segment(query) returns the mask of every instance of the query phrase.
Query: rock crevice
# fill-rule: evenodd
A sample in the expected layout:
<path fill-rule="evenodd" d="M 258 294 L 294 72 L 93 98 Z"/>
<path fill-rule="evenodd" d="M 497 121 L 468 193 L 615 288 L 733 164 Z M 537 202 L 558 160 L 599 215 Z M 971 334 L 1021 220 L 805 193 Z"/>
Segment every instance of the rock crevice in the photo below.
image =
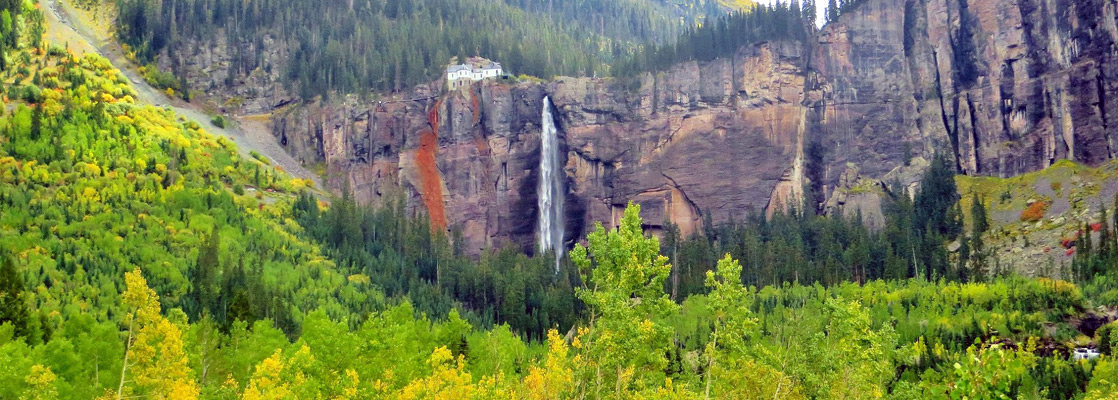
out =
<path fill-rule="evenodd" d="M 1009 176 L 1040 169 L 1066 158 L 1095 166 L 1116 156 L 1114 115 L 1118 115 L 1118 31 L 1115 27 L 1116 0 L 866 0 L 858 11 L 845 14 L 805 42 L 767 42 L 744 47 L 732 56 L 708 62 L 688 62 L 639 78 L 635 89 L 604 78 L 559 78 L 551 82 L 479 83 L 465 91 L 440 94 L 440 82 L 418 87 L 396 99 L 305 102 L 287 106 L 273 116 L 272 131 L 300 161 L 325 164 L 327 185 L 337 189 L 349 180 L 359 200 L 376 203 L 389 192 L 403 192 L 412 207 L 433 208 L 415 155 L 425 131 L 438 132 L 433 161 L 440 174 L 446 229 L 461 229 L 470 252 L 511 242 L 530 250 L 534 241 L 541 104 L 545 95 L 553 99 L 568 186 L 567 231 L 574 239 L 595 221 L 613 222 L 618 207 L 631 200 L 643 204 L 651 225 L 666 220 L 696 232 L 706 218 L 715 223 L 744 216 L 748 211 L 769 212 L 810 185 L 820 206 L 834 193 L 849 165 L 865 177 L 882 178 L 912 158 L 947 152 L 955 157 L 959 172 L 974 175 Z M 421 100 L 434 97 L 440 98 L 432 110 Z M 871 207 L 875 201 L 859 200 L 859 208 Z"/>

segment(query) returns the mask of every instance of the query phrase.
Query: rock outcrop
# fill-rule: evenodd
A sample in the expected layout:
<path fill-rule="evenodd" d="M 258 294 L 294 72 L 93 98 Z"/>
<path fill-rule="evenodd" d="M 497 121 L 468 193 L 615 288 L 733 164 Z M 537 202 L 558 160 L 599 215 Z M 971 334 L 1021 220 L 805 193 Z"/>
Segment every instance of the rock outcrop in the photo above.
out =
<path fill-rule="evenodd" d="M 596 221 L 612 224 L 628 200 L 641 204 L 649 229 L 671 220 L 686 234 L 698 230 L 706 217 L 714 222 L 743 217 L 749 210 L 773 212 L 801 198 L 806 187 L 822 195 L 806 206 L 822 207 L 849 165 L 865 177 L 881 178 L 913 156 L 928 158 L 937 151 L 955 154 L 961 174 L 1008 176 L 1041 169 L 1063 158 L 1096 165 L 1114 157 L 1118 128 L 1118 0 L 868 0 L 805 43 L 773 42 L 744 47 L 735 56 L 704 63 L 684 63 L 626 85 L 610 79 L 561 78 L 545 83 L 480 83 L 465 91 L 442 93 L 437 83 L 391 99 L 300 104 L 274 114 L 272 128 L 277 138 L 302 162 L 326 164 L 326 183 L 334 189 L 349 185 L 361 201 L 377 202 L 401 192 L 412 206 L 445 219 L 436 225 L 461 230 L 471 252 L 512 242 L 526 249 L 532 248 L 536 214 L 536 187 L 542 98 L 549 95 L 554 105 L 568 180 L 567 241 L 580 236 Z"/>
<path fill-rule="evenodd" d="M 785 199 L 799 198 L 799 170 L 790 168 L 802 158 L 804 72 L 800 68 L 804 48 L 795 43 L 768 43 L 743 49 L 734 57 L 700 65 L 692 62 L 641 79 L 637 88 L 618 87 L 612 79 L 562 78 L 546 83 L 479 82 L 469 89 L 440 95 L 435 87 L 422 87 L 398 98 L 373 102 L 317 103 L 297 107 L 273 117 L 273 132 L 304 163 L 325 163 L 327 185 L 337 189 L 348 185 L 359 201 L 378 202 L 401 193 L 430 214 L 444 214 L 447 229 L 460 229 L 473 252 L 510 242 L 531 250 L 535 225 L 542 97 L 550 96 L 555 108 L 568 179 L 567 241 L 583 235 L 595 221 L 613 223 L 629 200 L 641 204 L 650 230 L 672 220 L 686 235 L 699 229 L 704 213 L 719 221 L 767 207 L 775 192 Z M 416 157 L 425 149 L 424 138 L 437 131 L 437 150 L 432 158 Z M 433 208 L 430 197 L 439 191 L 445 213 Z"/>
<path fill-rule="evenodd" d="M 1044 168 L 1063 158 L 1094 164 L 1113 158 L 1112 142 L 1115 128 L 1110 120 L 1118 108 L 1118 103 L 1107 93 L 1115 93 L 1115 78 L 1118 73 L 1118 32 L 1115 28 L 1115 2 L 1111 0 L 1005 0 L 990 1 L 944 0 L 873 0 L 823 30 L 812 61 L 827 84 L 823 102 L 815 109 L 825 115 L 819 134 L 836 153 L 835 162 L 863 159 L 863 171 L 872 175 L 892 169 L 902 157 L 901 141 L 926 153 L 945 148 L 957 154 L 961 173 L 1008 176 Z"/>

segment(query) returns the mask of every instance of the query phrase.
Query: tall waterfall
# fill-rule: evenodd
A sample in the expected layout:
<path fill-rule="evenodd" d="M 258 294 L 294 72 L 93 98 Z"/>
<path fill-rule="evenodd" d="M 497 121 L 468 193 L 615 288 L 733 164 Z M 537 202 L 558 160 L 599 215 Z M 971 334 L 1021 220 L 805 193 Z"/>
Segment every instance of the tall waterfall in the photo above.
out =
<path fill-rule="evenodd" d="M 542 119 L 541 146 L 538 193 L 538 206 L 539 210 L 538 225 L 538 239 L 540 251 L 554 250 L 556 272 L 558 270 L 564 249 L 564 217 L 563 206 L 565 194 L 565 179 L 561 163 L 557 133 L 551 111 L 552 106 L 549 98 L 545 96 L 543 106 Z"/>

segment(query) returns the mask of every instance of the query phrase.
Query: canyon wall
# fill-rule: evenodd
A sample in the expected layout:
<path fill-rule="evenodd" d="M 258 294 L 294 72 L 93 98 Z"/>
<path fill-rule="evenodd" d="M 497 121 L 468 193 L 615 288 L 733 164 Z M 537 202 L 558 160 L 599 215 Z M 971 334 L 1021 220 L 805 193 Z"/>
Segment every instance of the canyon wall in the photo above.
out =
<path fill-rule="evenodd" d="M 327 185 L 338 190 L 348 184 L 357 199 L 364 202 L 385 201 L 401 194 L 432 216 L 435 226 L 461 230 L 471 252 L 511 242 L 531 250 L 537 213 L 536 204 L 542 98 L 549 95 L 554 105 L 568 186 L 567 211 L 568 242 L 581 235 L 596 222 L 613 223 L 629 200 L 642 205 L 648 228 L 655 229 L 670 219 L 687 235 L 699 228 L 705 212 L 720 220 L 764 209 L 773 197 L 792 199 L 801 186 L 790 168 L 801 156 L 804 109 L 801 104 L 805 73 L 800 68 L 804 48 L 799 43 L 767 43 L 742 49 L 735 57 L 704 64 L 686 63 L 659 74 L 642 77 L 635 88 L 617 87 L 612 79 L 560 78 L 552 82 L 515 83 L 483 82 L 464 90 L 441 94 L 439 86 L 422 87 L 396 98 L 372 102 L 318 103 L 296 106 L 273 116 L 273 133 L 303 163 L 325 163 Z M 423 156 L 430 147 L 433 157 Z"/>
<path fill-rule="evenodd" d="M 1063 158 L 1096 165 L 1114 157 L 1118 112 L 1118 0 L 868 0 L 805 43 L 773 42 L 744 47 L 733 56 L 705 63 L 687 62 L 626 85 L 610 79 L 560 78 L 550 82 L 481 82 L 466 90 L 446 93 L 437 82 L 388 99 L 301 103 L 278 110 L 271 121 L 274 135 L 293 155 L 308 164 L 324 163 L 327 185 L 336 190 L 348 185 L 360 201 L 377 202 L 402 194 L 413 208 L 430 214 L 436 227 L 461 231 L 471 253 L 508 242 L 530 250 L 534 242 L 541 106 L 544 95 L 553 101 L 568 180 L 567 241 L 582 236 L 596 220 L 611 225 L 629 200 L 642 205 L 645 222 L 651 230 L 670 220 L 686 234 L 699 230 L 706 219 L 717 222 L 784 207 L 814 188 L 808 207 L 820 206 L 851 167 L 865 177 L 881 178 L 912 157 L 948 152 L 956 156 L 961 174 L 1008 176 L 1041 169 Z M 249 104 L 280 104 L 283 97 Z"/>
<path fill-rule="evenodd" d="M 812 108 L 822 119 L 814 132 L 833 153 L 831 166 L 849 161 L 857 162 L 864 172 L 873 175 L 888 171 L 904 156 L 904 143 L 924 154 L 948 150 L 957 155 L 959 172 L 975 175 L 1010 176 L 1047 167 L 1061 158 L 1094 164 L 1113 158 L 1114 112 L 1118 112 L 1115 77 L 1118 72 L 1118 32 L 1115 28 L 1115 0 L 878 0 L 870 1 L 823 30 L 811 59 L 812 69 L 821 75 L 822 100 Z"/>

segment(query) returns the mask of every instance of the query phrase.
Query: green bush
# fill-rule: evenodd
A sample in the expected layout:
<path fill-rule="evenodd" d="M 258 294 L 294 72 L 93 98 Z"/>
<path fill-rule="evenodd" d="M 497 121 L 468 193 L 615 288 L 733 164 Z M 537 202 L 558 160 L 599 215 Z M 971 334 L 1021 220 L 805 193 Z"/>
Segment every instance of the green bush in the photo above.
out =
<path fill-rule="evenodd" d="M 250 152 L 250 156 L 257 160 L 266 165 L 271 165 L 271 161 L 269 159 L 258 152 L 254 150 Z"/>
<path fill-rule="evenodd" d="M 213 126 L 223 129 L 226 127 L 225 120 L 223 116 L 217 115 L 219 116 L 214 116 L 210 121 Z"/>

